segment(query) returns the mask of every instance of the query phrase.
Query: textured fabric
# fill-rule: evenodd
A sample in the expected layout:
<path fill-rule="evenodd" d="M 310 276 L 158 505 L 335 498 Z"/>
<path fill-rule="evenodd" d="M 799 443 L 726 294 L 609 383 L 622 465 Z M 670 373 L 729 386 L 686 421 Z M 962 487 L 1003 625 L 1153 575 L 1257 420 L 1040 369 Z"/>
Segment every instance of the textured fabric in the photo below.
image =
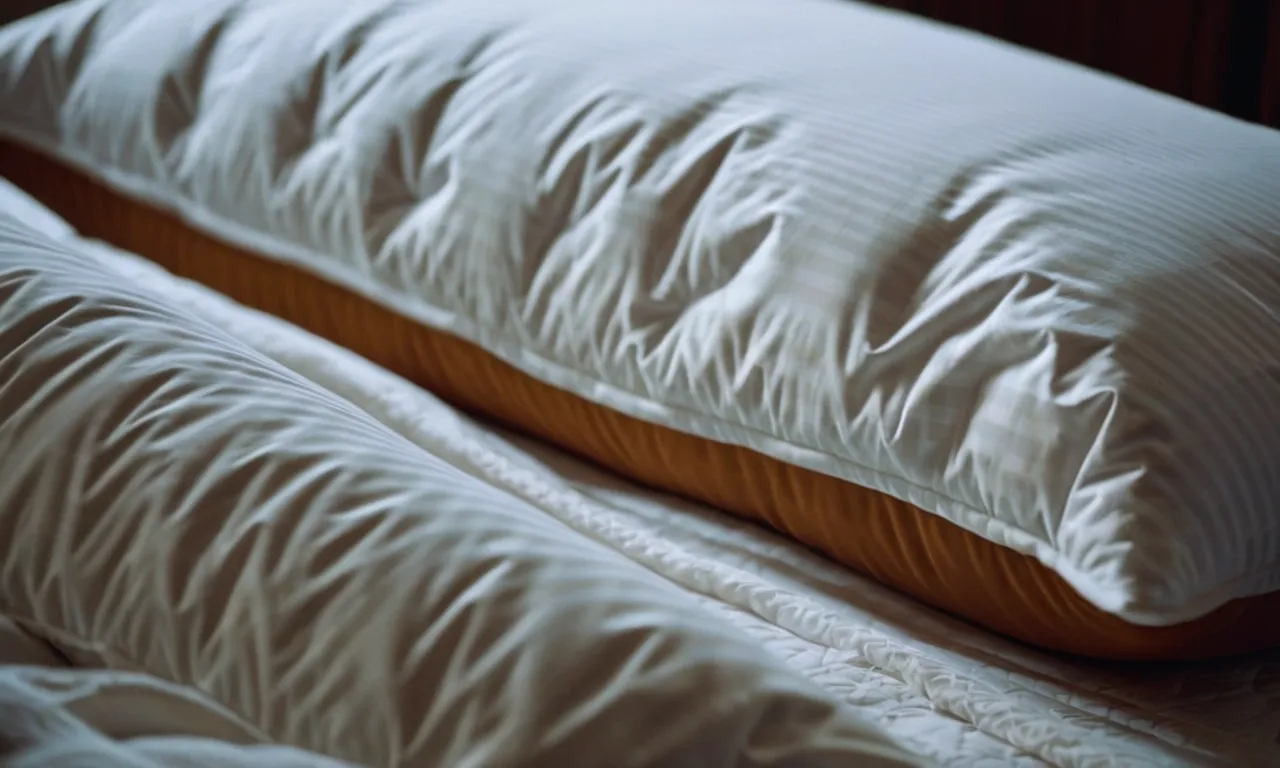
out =
<path fill-rule="evenodd" d="M 66 660 L 51 645 L 28 632 L 8 618 L 0 616 L 0 664 L 11 665 L 25 665 L 55 668 L 66 666 Z"/>
<path fill-rule="evenodd" d="M 334 281 L 417 321 L 475 343 L 536 379 L 627 415 L 849 481 L 849 504 L 752 512 L 821 530 L 831 517 L 859 515 L 863 486 L 911 503 L 989 541 L 1037 559 L 1097 608 L 1137 625 L 1174 625 L 1280 586 L 1280 526 L 1274 525 L 1277 365 L 1280 137 L 1069 65 L 858 4 L 814 0 L 390 2 L 82 0 L 0 31 L 0 132 L 90 171 L 120 192 L 177 211 L 198 229 Z"/>
<path fill-rule="evenodd" d="M 97 242 L 93 253 L 135 283 L 162 293 L 264 355 L 345 399 L 434 456 L 523 500 L 689 592 L 710 616 L 738 628 L 831 693 L 882 725 L 911 750 L 943 764 L 971 768 L 1085 768 L 1267 766 L 1280 763 L 1280 651 L 1192 664 L 1103 664 L 1036 651 L 925 608 L 759 526 L 640 487 L 571 458 L 540 441 L 512 436 L 463 416 L 420 387 L 293 325 L 244 307 L 203 286 L 174 278 L 149 261 Z"/>
<path fill-rule="evenodd" d="M 468 409 L 545 436 L 631 478 L 683 494 L 753 518 L 763 509 L 764 521 L 921 600 L 1032 644 L 1097 658 L 1157 660 L 1219 656 L 1280 645 L 1280 624 L 1272 620 L 1280 605 L 1280 592 L 1234 601 L 1198 620 L 1164 627 L 1144 627 L 1128 623 L 1085 602 L 1060 576 L 1027 556 L 988 541 L 936 516 L 887 496 L 738 447 L 715 443 L 626 416 L 536 381 L 471 344 L 403 318 L 362 297 L 283 263 L 258 257 L 199 234 L 171 216 L 132 201 L 40 155 L 0 142 L 0 173 L 57 208 L 83 233 L 151 258 L 168 269 L 324 336 Z M 812 510 L 808 515 L 784 515 L 774 510 Z"/>
<path fill-rule="evenodd" d="M 0 665 L 0 764 L 7 768 L 254 768 L 353 768 L 318 754 L 262 743 L 259 735 L 196 694 L 142 675 L 96 670 L 78 670 Z"/>
<path fill-rule="evenodd" d="M 354 405 L 266 358 L 178 304 L 104 265 L 66 235 L 49 235 L 0 212 L 0 590 L 0 613 L 58 649 L 73 665 L 142 673 L 195 691 L 273 741 L 369 766 L 536 765 L 608 765 L 901 766 L 920 764 L 855 714 L 667 582 L 534 507 L 409 442 Z"/>

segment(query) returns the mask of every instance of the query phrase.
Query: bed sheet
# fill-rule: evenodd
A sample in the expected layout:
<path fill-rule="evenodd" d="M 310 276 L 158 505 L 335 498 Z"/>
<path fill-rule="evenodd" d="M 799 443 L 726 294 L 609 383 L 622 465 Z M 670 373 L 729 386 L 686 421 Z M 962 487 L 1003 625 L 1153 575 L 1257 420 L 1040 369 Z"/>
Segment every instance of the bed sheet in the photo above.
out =
<path fill-rule="evenodd" d="M 93 766 L 97 768 L 317 768 L 356 768 L 339 761 L 288 746 L 274 745 L 223 708 L 193 690 L 143 674 L 117 670 L 77 668 L 51 645 L 6 616 L 0 616 L 0 766 L 7 768 L 47 768 L 51 766 Z M 39 216 L 39 212 L 25 205 L 27 212 Z"/>
<path fill-rule="evenodd" d="M 243 307 L 197 285 L 177 279 L 136 256 L 96 243 L 95 253 L 139 282 L 154 284 L 260 352 L 351 401 L 410 440 L 477 477 L 520 496 L 553 517 L 629 557 L 693 594 L 707 611 L 747 633 L 828 690 L 869 714 L 915 751 L 947 766 L 1119 766 L 1280 765 L 1280 653 L 1195 665 L 1133 667 L 1066 660 L 1031 651 L 913 603 L 767 531 L 710 510 L 636 487 L 544 446 L 467 418 L 421 389 L 368 362 L 284 322 Z M 75 237 L 66 225 L 33 206 L 26 215 L 45 218 L 47 231 Z M 10 188 L 1 190 L 5 206 L 34 205 Z"/>
<path fill-rule="evenodd" d="M 16 663 L 5 646 L 0 660 L 0 737 L 0 764 L 8 768 L 49 768 L 59 766 L 91 766 L 99 768 L 356 768 L 345 763 L 295 748 L 267 743 L 193 692 L 144 675 L 110 670 L 69 668 L 52 665 Z"/>

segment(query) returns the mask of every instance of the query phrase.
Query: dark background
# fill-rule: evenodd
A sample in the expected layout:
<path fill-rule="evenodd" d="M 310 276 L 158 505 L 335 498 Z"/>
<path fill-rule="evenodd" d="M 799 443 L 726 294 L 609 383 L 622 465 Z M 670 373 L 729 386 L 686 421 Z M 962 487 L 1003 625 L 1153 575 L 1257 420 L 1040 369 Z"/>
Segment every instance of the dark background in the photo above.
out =
<path fill-rule="evenodd" d="M 50 6 L 58 4 L 58 0 L 0 0 L 0 25 Z"/>
<path fill-rule="evenodd" d="M 1102 70 L 1236 116 L 1280 127 L 1280 0 L 864 0 L 875 4 L 897 8 L 982 32 Z"/>

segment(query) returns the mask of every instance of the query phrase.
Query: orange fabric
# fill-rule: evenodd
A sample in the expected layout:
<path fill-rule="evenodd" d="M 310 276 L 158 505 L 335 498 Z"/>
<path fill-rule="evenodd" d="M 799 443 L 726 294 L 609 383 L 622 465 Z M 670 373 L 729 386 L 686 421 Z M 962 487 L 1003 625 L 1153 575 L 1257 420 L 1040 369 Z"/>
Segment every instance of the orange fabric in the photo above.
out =
<path fill-rule="evenodd" d="M 982 539 L 937 516 L 877 492 L 772 459 L 748 449 L 718 443 L 634 419 L 539 382 L 467 342 L 420 325 L 307 272 L 233 247 L 192 230 L 174 217 L 115 194 L 98 183 L 43 156 L 0 141 L 0 172 L 68 220 L 80 232 L 149 258 L 173 272 L 212 287 L 245 304 L 289 320 L 415 382 L 456 405 L 558 445 L 639 482 L 763 522 L 849 566 L 932 605 L 1009 636 L 1050 649 L 1107 659 L 1176 660 L 1210 657 L 1280 645 L 1280 624 L 1270 617 L 1280 606 L 1280 593 L 1236 601 L 1199 620 L 1165 628 L 1138 627 L 1094 608 L 1054 573 L 1028 557 Z"/>

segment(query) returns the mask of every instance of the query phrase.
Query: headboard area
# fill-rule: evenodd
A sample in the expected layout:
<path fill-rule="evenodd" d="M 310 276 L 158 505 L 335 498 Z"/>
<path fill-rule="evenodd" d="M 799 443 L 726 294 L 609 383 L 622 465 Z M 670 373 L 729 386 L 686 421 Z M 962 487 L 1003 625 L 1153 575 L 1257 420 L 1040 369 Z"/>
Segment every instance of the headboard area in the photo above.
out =
<path fill-rule="evenodd" d="M 1280 7 L 1280 3 L 1273 2 L 1269 18 L 1269 29 L 1266 58 L 1263 70 L 1261 120 L 1271 126 L 1280 127 Z"/>
<path fill-rule="evenodd" d="M 1099 69 L 1232 115 L 1280 127 L 1280 0 L 863 0 L 965 27 Z"/>

